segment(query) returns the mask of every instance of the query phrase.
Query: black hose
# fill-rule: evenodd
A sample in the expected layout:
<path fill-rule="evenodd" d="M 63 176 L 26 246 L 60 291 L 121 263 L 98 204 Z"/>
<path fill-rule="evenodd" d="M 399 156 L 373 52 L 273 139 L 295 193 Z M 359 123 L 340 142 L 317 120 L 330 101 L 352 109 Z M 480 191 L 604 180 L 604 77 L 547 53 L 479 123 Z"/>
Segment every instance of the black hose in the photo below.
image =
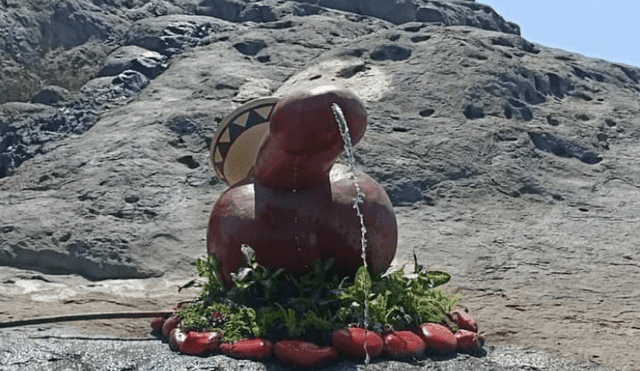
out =
<path fill-rule="evenodd" d="M 23 326 L 53 323 L 77 321 L 98 320 L 121 319 L 151 318 L 155 318 L 159 317 L 166 318 L 170 317 L 175 311 L 134 311 L 132 312 L 119 312 L 67 315 L 32 318 L 12 321 L 0 322 L 0 328 L 20 327 Z"/>

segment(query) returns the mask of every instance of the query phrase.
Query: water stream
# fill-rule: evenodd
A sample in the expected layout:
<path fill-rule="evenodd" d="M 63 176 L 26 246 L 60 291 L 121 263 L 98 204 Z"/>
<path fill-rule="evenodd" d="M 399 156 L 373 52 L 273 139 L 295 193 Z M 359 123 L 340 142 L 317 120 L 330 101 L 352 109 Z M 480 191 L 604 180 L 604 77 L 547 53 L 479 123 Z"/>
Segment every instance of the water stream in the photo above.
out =
<path fill-rule="evenodd" d="M 364 200 L 364 195 L 359 186 L 356 173 L 354 151 L 353 146 L 351 142 L 349 129 L 343 113 L 339 105 L 333 102 L 332 109 L 335 117 L 339 125 L 349 166 L 350 177 L 354 181 L 354 185 L 356 189 L 356 199 L 355 197 L 353 206 L 359 219 L 361 228 L 361 256 L 365 267 L 367 266 L 366 257 L 366 228 L 364 224 L 364 218 L 359 206 Z"/>
<path fill-rule="evenodd" d="M 364 224 L 364 218 L 359 206 L 363 202 L 365 197 L 359 186 L 356 173 L 354 151 L 350 136 L 349 128 L 343 113 L 340 107 L 337 103 L 333 103 L 331 107 L 339 127 L 342 137 L 344 145 L 344 149 L 348 160 L 350 176 L 353 181 L 356 191 L 356 196 L 354 200 L 353 206 L 359 219 L 361 230 L 361 255 L 364 266 L 368 268 L 366 257 L 366 228 Z M 370 357 L 367 348 L 367 339 L 366 332 L 369 326 L 368 315 L 368 301 L 369 293 L 367 288 L 363 288 L 365 296 L 364 305 L 364 313 L 363 318 L 365 333 L 364 347 L 366 356 L 365 359 L 365 365 L 370 364 Z"/>

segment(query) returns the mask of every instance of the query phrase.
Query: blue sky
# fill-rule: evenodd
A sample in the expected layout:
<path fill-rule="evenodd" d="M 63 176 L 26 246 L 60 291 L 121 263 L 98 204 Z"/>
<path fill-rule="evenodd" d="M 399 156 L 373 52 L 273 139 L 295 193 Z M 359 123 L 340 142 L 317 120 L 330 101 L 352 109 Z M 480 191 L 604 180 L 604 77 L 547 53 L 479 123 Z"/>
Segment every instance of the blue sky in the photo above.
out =
<path fill-rule="evenodd" d="M 521 29 L 521 35 L 529 41 L 593 57 L 640 67 L 640 21 L 640 0 L 613 0 L 589 1 L 567 0 L 540 0 L 534 1 L 512 0 L 476 0 L 476 2 L 489 5 L 508 21 L 517 23 Z"/>

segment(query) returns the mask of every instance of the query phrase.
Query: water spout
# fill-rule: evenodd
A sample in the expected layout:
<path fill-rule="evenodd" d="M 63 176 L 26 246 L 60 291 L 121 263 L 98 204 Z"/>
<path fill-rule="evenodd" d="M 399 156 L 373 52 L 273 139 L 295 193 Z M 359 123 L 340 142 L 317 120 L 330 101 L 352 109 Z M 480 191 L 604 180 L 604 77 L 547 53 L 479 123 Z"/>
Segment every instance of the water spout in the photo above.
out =
<path fill-rule="evenodd" d="M 332 103 L 332 110 L 340 129 L 349 166 L 350 177 L 353 179 L 356 190 L 356 195 L 353 206 L 359 219 L 361 227 L 361 256 L 365 267 L 367 267 L 366 254 L 366 229 L 363 215 L 360 209 L 360 205 L 364 200 L 364 194 L 361 190 L 357 181 L 354 152 L 347 123 L 343 113 L 340 107 L 337 103 Z"/>
<path fill-rule="evenodd" d="M 340 107 L 337 103 L 333 103 L 331 107 L 339 127 L 342 137 L 347 158 L 349 165 L 350 176 L 354 183 L 356 191 L 356 195 L 353 206 L 359 219 L 361 230 L 361 255 L 365 269 L 368 267 L 366 259 L 366 229 L 363 215 L 360 209 L 360 204 L 364 203 L 364 195 L 359 186 L 356 173 L 354 152 L 349 130 L 345 117 Z M 363 288 L 365 296 L 363 322 L 365 333 L 364 349 L 365 351 L 365 365 L 370 364 L 370 356 L 367 349 L 368 345 L 367 340 L 367 330 L 369 325 L 368 316 L 369 305 L 368 300 L 369 293 L 367 289 Z"/>

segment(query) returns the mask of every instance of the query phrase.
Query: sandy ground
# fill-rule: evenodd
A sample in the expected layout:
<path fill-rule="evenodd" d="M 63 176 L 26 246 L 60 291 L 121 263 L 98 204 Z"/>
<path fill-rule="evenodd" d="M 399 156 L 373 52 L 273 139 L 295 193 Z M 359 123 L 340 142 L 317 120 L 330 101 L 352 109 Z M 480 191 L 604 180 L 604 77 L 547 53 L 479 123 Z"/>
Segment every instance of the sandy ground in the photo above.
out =
<path fill-rule="evenodd" d="M 194 288 L 179 291 L 180 286 L 188 282 L 190 278 L 183 280 L 158 279 L 144 280 L 116 280 L 96 282 L 86 281 L 80 278 L 44 275 L 37 274 L 29 276 L 19 275 L 17 279 L 7 279 L 5 273 L 2 285 L 5 293 L 20 290 L 24 292 L 10 296 L 0 295 L 0 321 L 7 321 L 38 317 L 85 313 L 144 311 L 158 311 L 171 310 L 180 302 L 193 300 L 198 294 L 198 290 Z M 63 324 L 92 332 L 112 334 L 116 337 L 128 338 L 145 337 L 150 333 L 150 319 L 117 319 L 115 320 L 102 320 L 71 322 Z M 49 327 L 52 325 L 37 325 L 41 327 Z"/>
<path fill-rule="evenodd" d="M 529 302 L 520 295 L 507 296 L 460 290 L 461 302 L 477 320 L 481 331 L 486 333 L 488 344 L 501 345 L 526 346 L 557 354 L 561 358 L 592 362 L 598 365 L 623 369 L 636 370 L 640 369 L 640 356 L 637 352 L 640 347 L 640 322 L 635 311 L 628 306 L 601 303 L 597 304 L 573 303 L 569 302 L 539 303 Z"/>
<path fill-rule="evenodd" d="M 636 353 L 640 346 L 640 322 L 631 309 L 621 305 L 572 303 L 535 303 L 525 300 L 526 295 L 515 294 L 510 296 L 446 287 L 447 291 L 457 292 L 461 299 L 460 304 L 467 309 L 476 319 L 482 332 L 486 333 L 487 345 L 504 345 L 529 347 L 557 354 L 560 358 L 591 362 L 601 366 L 633 370 L 640 369 L 640 356 Z M 85 313 L 169 309 L 179 302 L 193 299 L 197 294 L 197 289 L 188 289 L 178 293 L 177 287 L 190 279 L 117 280 L 94 283 L 77 278 L 24 274 L 26 272 L 10 269 L 2 275 L 1 285 L 4 293 L 1 297 L 0 321 L 75 313 Z M 54 325 L 37 325 L 42 328 L 54 326 L 70 326 L 91 332 L 112 334 L 116 338 L 148 338 L 150 319 L 123 320 L 88 321 Z"/>

